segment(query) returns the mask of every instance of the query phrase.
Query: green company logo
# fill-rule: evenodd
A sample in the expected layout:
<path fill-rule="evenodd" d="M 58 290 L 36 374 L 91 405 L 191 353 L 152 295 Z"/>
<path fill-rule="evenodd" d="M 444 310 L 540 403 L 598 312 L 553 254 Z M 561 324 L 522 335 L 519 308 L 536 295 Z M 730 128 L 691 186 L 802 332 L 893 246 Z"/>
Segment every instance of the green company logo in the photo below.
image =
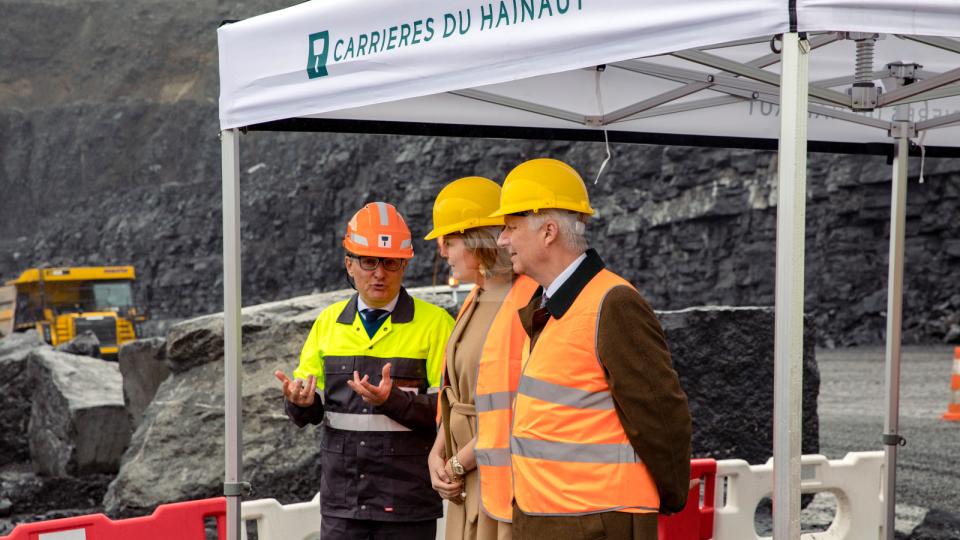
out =
<path fill-rule="evenodd" d="M 309 51 L 307 69 L 308 78 L 313 79 L 329 75 L 326 67 L 329 47 L 329 34 L 327 30 L 309 35 Z"/>

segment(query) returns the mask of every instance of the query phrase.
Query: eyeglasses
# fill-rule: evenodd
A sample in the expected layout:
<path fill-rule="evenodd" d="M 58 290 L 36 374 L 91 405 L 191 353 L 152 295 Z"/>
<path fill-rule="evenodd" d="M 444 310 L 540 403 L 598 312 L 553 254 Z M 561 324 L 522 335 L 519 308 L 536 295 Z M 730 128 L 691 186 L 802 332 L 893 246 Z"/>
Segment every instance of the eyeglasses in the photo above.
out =
<path fill-rule="evenodd" d="M 398 271 L 403 267 L 404 259 L 368 256 L 361 256 L 349 254 L 347 256 L 358 261 L 360 268 L 366 271 L 372 271 L 382 264 L 385 270 L 393 272 Z"/>

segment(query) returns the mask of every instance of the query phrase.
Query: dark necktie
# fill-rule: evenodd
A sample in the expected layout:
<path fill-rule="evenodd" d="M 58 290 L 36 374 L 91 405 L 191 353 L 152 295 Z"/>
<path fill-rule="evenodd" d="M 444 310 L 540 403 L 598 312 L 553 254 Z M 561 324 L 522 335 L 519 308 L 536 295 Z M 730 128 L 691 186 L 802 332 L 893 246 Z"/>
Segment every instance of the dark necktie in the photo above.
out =
<path fill-rule="evenodd" d="M 540 335 L 550 318 L 550 312 L 547 310 L 546 305 L 549 298 L 546 294 L 541 295 L 540 307 L 534 311 L 532 315 L 531 326 L 532 331 L 531 340 L 531 349 L 538 339 Z"/>
<path fill-rule="evenodd" d="M 378 321 L 390 312 L 383 309 L 365 308 L 361 312 L 365 320 L 372 322 Z"/>
<path fill-rule="evenodd" d="M 361 320 L 369 338 L 372 338 L 380 328 L 390 312 L 386 310 L 380 309 L 369 308 L 361 310 Z"/>

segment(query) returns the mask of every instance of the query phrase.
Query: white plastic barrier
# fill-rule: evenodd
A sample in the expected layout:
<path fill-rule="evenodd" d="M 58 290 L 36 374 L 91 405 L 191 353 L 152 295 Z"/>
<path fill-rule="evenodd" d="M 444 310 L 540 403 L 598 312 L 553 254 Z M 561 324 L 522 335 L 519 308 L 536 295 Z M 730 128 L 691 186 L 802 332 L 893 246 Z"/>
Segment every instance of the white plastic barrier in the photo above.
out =
<path fill-rule="evenodd" d="M 320 509 L 320 496 L 318 492 L 311 501 L 286 505 L 282 505 L 275 499 L 263 499 L 241 502 L 241 524 L 240 539 L 248 539 L 247 521 L 256 520 L 257 538 L 261 540 L 319 540 L 321 516 Z"/>
<path fill-rule="evenodd" d="M 318 492 L 310 502 L 282 505 L 275 499 L 263 499 L 241 502 L 241 524 L 240 539 L 247 539 L 247 521 L 256 521 L 257 533 L 258 540 L 320 540 L 321 513 L 320 508 L 320 496 Z M 444 519 L 440 518 L 437 523 L 437 540 L 442 540 L 444 536 Z M 444 501 L 444 515 L 446 508 L 446 501 Z"/>
<path fill-rule="evenodd" d="M 849 453 L 841 460 L 829 460 L 823 455 L 804 455 L 801 459 L 801 493 L 831 492 L 837 499 L 836 516 L 827 531 L 800 535 L 802 540 L 877 540 L 882 538 L 882 481 L 883 451 Z M 768 540 L 772 537 L 758 537 L 754 524 L 755 510 L 762 499 L 771 495 L 773 482 L 772 459 L 765 464 L 752 466 L 744 460 L 718 460 L 714 540 Z"/>

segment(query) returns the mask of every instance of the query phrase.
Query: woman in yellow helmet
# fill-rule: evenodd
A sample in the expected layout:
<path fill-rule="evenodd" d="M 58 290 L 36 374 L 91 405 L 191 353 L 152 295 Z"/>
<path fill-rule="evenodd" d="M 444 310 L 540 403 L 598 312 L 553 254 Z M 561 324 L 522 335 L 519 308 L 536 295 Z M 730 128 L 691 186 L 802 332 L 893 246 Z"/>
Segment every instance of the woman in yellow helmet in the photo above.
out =
<path fill-rule="evenodd" d="M 503 217 L 487 217 L 499 207 L 500 187 L 488 178 L 466 177 L 448 184 L 437 196 L 433 210 L 433 230 L 426 236 L 427 240 L 440 238 L 441 254 L 447 261 L 454 279 L 475 284 L 460 313 L 446 348 L 444 378 L 440 398 L 441 426 L 428 460 L 433 488 L 448 501 L 445 538 L 449 540 L 493 540 L 510 538 L 511 501 L 513 497 L 510 468 L 509 437 L 512 403 L 511 396 L 516 392 L 525 333 L 516 311 L 528 302 L 537 286 L 532 279 L 514 275 L 508 253 L 495 244 L 503 224 Z"/>

